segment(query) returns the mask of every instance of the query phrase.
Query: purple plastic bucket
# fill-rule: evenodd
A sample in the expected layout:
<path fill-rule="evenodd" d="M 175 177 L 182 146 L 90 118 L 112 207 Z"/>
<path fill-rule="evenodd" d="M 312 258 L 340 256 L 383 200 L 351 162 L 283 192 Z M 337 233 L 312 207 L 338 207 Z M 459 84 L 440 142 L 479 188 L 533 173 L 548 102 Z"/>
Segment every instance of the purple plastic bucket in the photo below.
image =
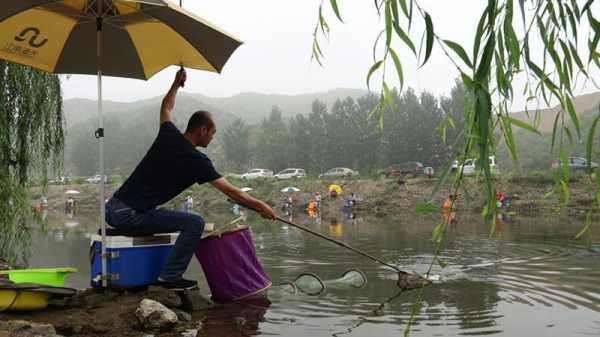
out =
<path fill-rule="evenodd" d="M 245 228 L 224 233 L 219 236 L 211 236 L 201 240 L 196 247 L 195 255 L 201 265 L 211 291 L 213 301 L 220 302 L 228 302 L 240 300 L 257 294 L 269 288 L 272 283 L 264 271 L 256 255 L 251 233 L 248 228 Z"/>

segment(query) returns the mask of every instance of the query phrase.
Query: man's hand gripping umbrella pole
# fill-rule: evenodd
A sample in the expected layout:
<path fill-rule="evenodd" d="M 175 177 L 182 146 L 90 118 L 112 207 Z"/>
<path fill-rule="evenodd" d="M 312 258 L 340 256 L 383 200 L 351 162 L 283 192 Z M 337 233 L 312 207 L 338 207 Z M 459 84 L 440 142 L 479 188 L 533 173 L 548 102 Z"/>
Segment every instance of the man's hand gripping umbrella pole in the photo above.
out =
<path fill-rule="evenodd" d="M 398 277 L 397 286 L 403 290 L 410 290 L 424 287 L 432 283 L 432 281 L 422 277 L 402 270 L 397 267 L 367 253 L 359 250 L 344 243 L 306 227 L 294 223 L 275 215 L 274 219 L 321 238 L 345 248 L 380 264 L 393 269 L 398 272 Z M 260 214 L 259 210 L 252 209 Z"/>

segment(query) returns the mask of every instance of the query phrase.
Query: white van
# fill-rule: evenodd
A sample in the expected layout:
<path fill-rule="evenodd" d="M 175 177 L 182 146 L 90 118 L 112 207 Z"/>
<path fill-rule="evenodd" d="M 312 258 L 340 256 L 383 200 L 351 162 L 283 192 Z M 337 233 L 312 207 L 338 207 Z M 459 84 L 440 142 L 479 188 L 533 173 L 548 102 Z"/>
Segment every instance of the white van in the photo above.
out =
<path fill-rule="evenodd" d="M 466 159 L 463 164 L 463 165 L 459 165 L 458 159 L 453 162 L 451 170 L 459 172 L 462 168 L 463 174 L 463 175 L 468 176 L 476 174 L 477 164 L 477 159 Z M 497 166 L 497 162 L 495 156 L 489 156 L 489 163 L 491 172 L 497 174 L 500 172 Z M 464 170 L 462 167 L 464 166 Z"/>

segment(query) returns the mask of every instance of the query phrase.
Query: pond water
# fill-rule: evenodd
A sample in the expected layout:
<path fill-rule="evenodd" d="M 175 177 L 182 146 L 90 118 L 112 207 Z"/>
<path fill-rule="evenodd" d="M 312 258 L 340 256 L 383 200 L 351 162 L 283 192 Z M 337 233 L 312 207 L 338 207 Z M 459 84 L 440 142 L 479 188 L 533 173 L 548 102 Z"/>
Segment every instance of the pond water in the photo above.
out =
<path fill-rule="evenodd" d="M 477 216 L 459 215 L 458 222 L 448 227 L 442 258 L 447 265 L 444 269 L 435 263 L 432 272 L 441 278 L 424 291 L 422 304 L 417 310 L 410 336 L 494 335 L 499 336 L 600 336 L 600 228 L 595 224 L 590 245 L 572 240 L 584 221 L 555 214 L 530 217 L 515 216 L 499 225 L 496 234 L 490 239 L 489 224 Z M 293 280 L 301 272 L 312 272 L 326 280 L 339 278 L 347 270 L 358 267 L 368 277 L 368 285 L 359 289 L 328 289 L 318 296 L 294 295 L 275 290 L 270 294 L 271 306 L 236 306 L 210 312 L 200 336 L 233 336 L 250 334 L 292 336 L 402 336 L 410 317 L 418 291 L 406 292 L 399 295 L 394 272 L 352 252 L 283 224 L 252 219 L 253 236 L 259 257 L 274 284 Z M 347 219 L 340 213 L 316 219 L 300 215 L 294 221 L 334 237 L 408 271 L 425 272 L 432 259 L 431 231 L 440 219 L 429 216 L 399 214 L 383 218 L 360 215 L 354 219 Z M 89 283 L 89 232 L 96 231 L 96 217 L 89 213 L 71 218 L 51 213 L 49 230 L 35 235 L 29 258 L 29 267 L 71 266 L 80 269 L 78 273 L 69 278 L 67 286 L 86 288 Z M 185 276 L 202 280 L 203 276 L 195 259 Z M 231 220 L 233 216 L 208 214 L 205 219 L 218 223 Z M 208 292 L 206 284 L 202 283 L 203 292 Z M 330 224 L 335 217 L 337 225 Z"/>

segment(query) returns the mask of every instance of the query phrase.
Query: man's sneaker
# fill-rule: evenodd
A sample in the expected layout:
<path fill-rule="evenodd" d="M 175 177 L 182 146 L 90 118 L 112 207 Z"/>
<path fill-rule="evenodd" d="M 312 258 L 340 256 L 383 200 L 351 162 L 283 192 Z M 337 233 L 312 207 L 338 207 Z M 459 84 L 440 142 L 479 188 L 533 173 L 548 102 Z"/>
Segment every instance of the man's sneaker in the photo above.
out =
<path fill-rule="evenodd" d="M 182 279 L 175 281 L 167 281 L 163 280 L 160 278 L 157 279 L 156 285 L 172 290 L 179 291 L 194 289 L 198 288 L 198 286 L 197 281 Z"/>

